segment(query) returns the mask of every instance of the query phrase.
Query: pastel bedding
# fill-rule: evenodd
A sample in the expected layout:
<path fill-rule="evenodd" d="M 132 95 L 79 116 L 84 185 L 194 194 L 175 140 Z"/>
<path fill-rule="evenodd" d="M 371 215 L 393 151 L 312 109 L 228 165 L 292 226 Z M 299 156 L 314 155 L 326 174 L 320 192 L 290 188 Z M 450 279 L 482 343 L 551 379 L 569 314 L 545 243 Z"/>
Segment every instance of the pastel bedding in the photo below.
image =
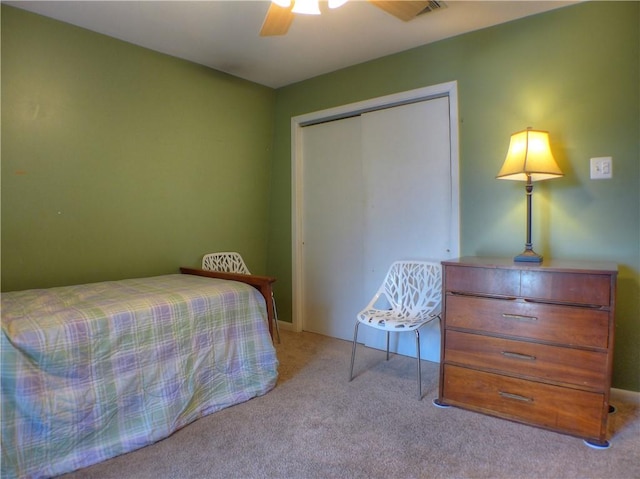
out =
<path fill-rule="evenodd" d="M 1 382 L 2 416 L 1 431 L 2 477 L 50 477 L 93 464 L 156 442 L 200 417 L 266 393 L 276 385 L 278 363 L 268 329 L 264 299 L 256 289 L 243 283 L 189 275 L 177 274 L 156 277 L 6 293 L 2 293 Z"/>

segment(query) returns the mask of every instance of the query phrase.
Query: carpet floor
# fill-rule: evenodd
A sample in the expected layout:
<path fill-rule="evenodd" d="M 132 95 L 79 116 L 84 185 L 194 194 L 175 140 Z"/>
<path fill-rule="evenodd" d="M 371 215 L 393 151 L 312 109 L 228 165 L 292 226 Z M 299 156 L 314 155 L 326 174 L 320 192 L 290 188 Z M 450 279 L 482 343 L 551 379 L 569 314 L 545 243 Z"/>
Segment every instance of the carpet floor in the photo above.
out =
<path fill-rule="evenodd" d="M 602 451 L 589 448 L 580 439 L 455 408 L 440 409 L 430 403 L 438 391 L 438 364 L 423 361 L 423 400 L 416 400 L 415 358 L 393 356 L 386 362 L 384 352 L 358 346 L 354 381 L 347 381 L 352 343 L 315 334 L 282 331 L 282 343 L 277 345 L 280 367 L 277 387 L 267 394 L 200 419 L 158 443 L 67 475 L 64 479 L 265 478 L 514 478 L 551 479 L 559 478 L 640 479 L 640 407 L 634 397 L 622 396 L 611 401 L 618 408 L 609 418 L 611 448 Z"/>

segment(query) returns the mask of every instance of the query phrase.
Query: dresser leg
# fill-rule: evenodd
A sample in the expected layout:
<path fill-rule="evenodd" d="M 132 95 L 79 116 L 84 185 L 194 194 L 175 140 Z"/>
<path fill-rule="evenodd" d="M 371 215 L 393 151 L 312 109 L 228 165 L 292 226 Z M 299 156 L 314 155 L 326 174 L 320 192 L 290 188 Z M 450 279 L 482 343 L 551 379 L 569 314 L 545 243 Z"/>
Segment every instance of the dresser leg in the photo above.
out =
<path fill-rule="evenodd" d="M 432 404 L 437 407 L 440 408 L 449 408 L 452 406 L 442 403 L 438 398 L 434 398 L 432 401 Z"/>
<path fill-rule="evenodd" d="M 595 449 L 602 450 L 607 449 L 611 447 L 611 443 L 607 440 L 603 441 L 599 441 L 583 440 L 583 441 L 587 446 L 592 448 Z"/>

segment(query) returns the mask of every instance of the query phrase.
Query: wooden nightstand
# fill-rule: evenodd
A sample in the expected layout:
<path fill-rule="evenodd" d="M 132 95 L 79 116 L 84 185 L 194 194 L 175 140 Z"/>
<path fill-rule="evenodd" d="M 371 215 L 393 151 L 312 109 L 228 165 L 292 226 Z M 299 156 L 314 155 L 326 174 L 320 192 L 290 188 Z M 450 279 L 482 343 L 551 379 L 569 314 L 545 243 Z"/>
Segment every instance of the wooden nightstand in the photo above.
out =
<path fill-rule="evenodd" d="M 443 326 L 439 397 L 438 404 L 455 406 L 584 438 L 593 447 L 608 447 L 607 424 L 613 353 L 615 296 L 616 290 L 617 265 L 609 263 L 563 261 L 549 261 L 541 264 L 515 263 L 510 259 L 468 257 L 443 262 Z"/>

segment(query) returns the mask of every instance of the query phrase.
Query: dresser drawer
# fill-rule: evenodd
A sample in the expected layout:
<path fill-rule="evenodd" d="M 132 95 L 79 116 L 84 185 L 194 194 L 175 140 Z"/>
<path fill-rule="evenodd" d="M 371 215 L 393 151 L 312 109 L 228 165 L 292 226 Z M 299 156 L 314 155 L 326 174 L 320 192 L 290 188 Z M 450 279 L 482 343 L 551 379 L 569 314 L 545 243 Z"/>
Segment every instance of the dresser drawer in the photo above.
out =
<path fill-rule="evenodd" d="M 568 306 L 544 304 L 521 301 L 475 297 L 449 294 L 446 298 L 446 328 L 457 328 L 550 342 L 565 345 L 593 348 L 606 349 L 609 345 L 609 312 L 587 308 Z"/>
<path fill-rule="evenodd" d="M 587 274 L 534 271 L 522 271 L 521 280 L 521 296 L 526 298 L 577 304 L 604 306 L 609 307 L 611 299 L 611 275 Z"/>
<path fill-rule="evenodd" d="M 470 268 L 462 266 L 457 266 L 447 265 L 445 270 L 444 287 L 447 291 L 506 296 L 512 297 L 519 296 L 520 292 L 520 271 L 516 270 L 489 268 Z"/>
<path fill-rule="evenodd" d="M 446 334 L 446 346 L 444 360 L 449 363 L 456 363 L 482 369 L 536 378 L 544 380 L 570 384 L 600 390 L 607 377 L 606 362 L 606 354 L 601 352 L 580 350 L 493 337 L 448 330 Z"/>
<path fill-rule="evenodd" d="M 605 433 L 603 420 L 604 400 L 603 394 L 589 392 L 507 377 L 445 364 L 443 391 L 444 402 L 476 411 L 584 437 L 602 440 Z"/>

